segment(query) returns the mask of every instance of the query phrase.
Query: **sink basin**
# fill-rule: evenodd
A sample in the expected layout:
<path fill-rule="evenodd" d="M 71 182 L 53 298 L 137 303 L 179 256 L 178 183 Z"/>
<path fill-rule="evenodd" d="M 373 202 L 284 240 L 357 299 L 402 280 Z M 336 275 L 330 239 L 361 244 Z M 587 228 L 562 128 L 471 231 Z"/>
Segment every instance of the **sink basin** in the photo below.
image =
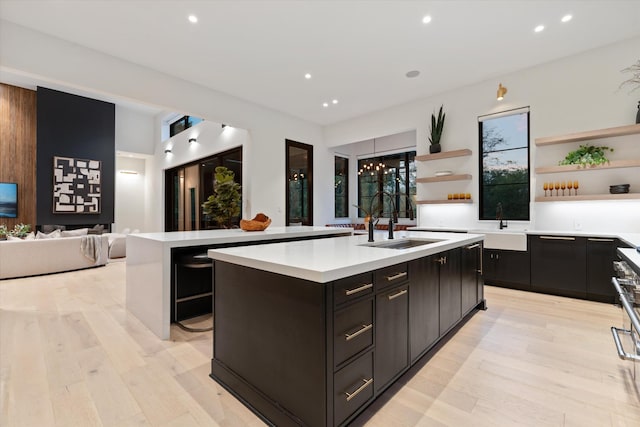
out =
<path fill-rule="evenodd" d="M 395 240 L 390 240 L 379 242 L 366 243 L 359 246 L 365 246 L 377 248 L 394 249 L 406 249 L 419 246 L 440 242 L 442 240 L 434 239 L 399 239 Z"/>
<path fill-rule="evenodd" d="M 496 249 L 520 251 L 527 251 L 527 237 L 526 233 L 498 231 L 494 232 L 489 232 L 485 231 L 477 232 L 485 235 L 484 244 L 484 248 L 491 249 Z"/>

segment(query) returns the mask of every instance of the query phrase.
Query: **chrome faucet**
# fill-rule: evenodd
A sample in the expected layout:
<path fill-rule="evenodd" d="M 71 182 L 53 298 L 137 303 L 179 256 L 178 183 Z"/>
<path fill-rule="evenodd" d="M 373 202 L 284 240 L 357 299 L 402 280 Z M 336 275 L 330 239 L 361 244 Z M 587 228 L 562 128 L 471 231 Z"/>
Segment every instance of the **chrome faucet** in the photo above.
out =
<path fill-rule="evenodd" d="M 505 220 L 503 224 L 503 207 L 501 202 L 498 202 L 496 209 L 496 219 L 500 221 L 499 225 L 499 229 L 501 230 L 508 227 L 506 220 Z"/>

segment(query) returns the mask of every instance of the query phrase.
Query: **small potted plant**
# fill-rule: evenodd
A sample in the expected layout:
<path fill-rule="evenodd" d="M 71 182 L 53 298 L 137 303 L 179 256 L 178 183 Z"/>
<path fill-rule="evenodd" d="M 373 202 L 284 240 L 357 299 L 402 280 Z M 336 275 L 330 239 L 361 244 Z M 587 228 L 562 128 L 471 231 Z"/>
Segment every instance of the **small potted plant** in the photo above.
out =
<path fill-rule="evenodd" d="M 6 235 L 7 237 L 8 231 L 7 226 L 4 224 L 0 224 L 0 240 L 6 240 Z"/>
<path fill-rule="evenodd" d="M 231 220 L 240 214 L 240 208 L 241 196 L 240 192 L 241 186 L 234 181 L 234 172 L 225 167 L 219 166 L 215 168 L 214 181 L 214 194 L 210 195 L 207 200 L 202 205 L 203 213 L 212 217 L 217 223 L 220 228 L 232 228 Z"/>
<path fill-rule="evenodd" d="M 431 154 L 441 152 L 441 147 L 440 142 L 443 130 L 446 113 L 443 113 L 443 105 L 440 106 L 438 114 L 437 119 L 434 113 L 431 116 L 430 138 L 429 136 L 430 145 L 429 150 Z"/>

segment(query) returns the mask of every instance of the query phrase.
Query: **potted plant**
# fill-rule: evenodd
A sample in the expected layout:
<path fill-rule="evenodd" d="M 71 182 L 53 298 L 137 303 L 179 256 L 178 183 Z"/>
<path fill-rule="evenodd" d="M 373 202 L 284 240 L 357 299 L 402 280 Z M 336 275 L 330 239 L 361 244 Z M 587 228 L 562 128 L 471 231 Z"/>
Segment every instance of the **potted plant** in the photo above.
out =
<path fill-rule="evenodd" d="M 207 200 L 202 205 L 204 214 L 212 217 L 221 228 L 232 228 L 231 220 L 235 217 L 239 216 L 240 212 L 241 196 L 240 192 L 241 186 L 234 181 L 234 172 L 225 167 L 219 166 L 215 168 L 214 179 L 214 194 L 210 195 Z"/>
<path fill-rule="evenodd" d="M 8 234 L 8 230 L 6 225 L 4 224 L 0 224 L 0 240 L 6 240 L 6 235 Z"/>
<path fill-rule="evenodd" d="M 437 120 L 434 113 L 432 113 L 431 117 L 430 138 L 429 136 L 430 145 L 429 149 L 430 153 L 437 153 L 441 151 L 440 141 L 443 130 L 444 123 L 446 114 L 443 111 L 443 105 L 441 105 L 438 113 Z"/>
<path fill-rule="evenodd" d="M 607 150 L 613 153 L 614 149 L 606 146 L 580 145 L 579 149 L 570 152 L 566 155 L 565 159 L 559 162 L 559 165 L 578 165 L 578 168 L 584 167 L 582 168 L 597 166 L 605 163 L 609 163 L 609 161 L 605 154 Z"/>

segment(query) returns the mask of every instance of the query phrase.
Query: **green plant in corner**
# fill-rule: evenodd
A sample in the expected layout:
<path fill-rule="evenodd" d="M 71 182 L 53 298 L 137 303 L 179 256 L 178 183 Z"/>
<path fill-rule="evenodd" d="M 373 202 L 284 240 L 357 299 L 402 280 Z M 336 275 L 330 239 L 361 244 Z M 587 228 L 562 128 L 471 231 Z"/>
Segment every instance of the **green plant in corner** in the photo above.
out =
<path fill-rule="evenodd" d="M 580 145 L 579 149 L 570 152 L 566 155 L 565 159 L 559 162 L 559 165 L 577 165 L 581 167 L 595 166 L 610 162 L 605 155 L 606 151 L 614 152 L 614 149 L 606 146 Z"/>
<path fill-rule="evenodd" d="M 432 113 L 431 118 L 430 134 L 429 138 L 430 146 L 430 153 L 435 153 L 440 152 L 441 149 L 440 142 L 443 130 L 446 115 L 443 111 L 443 104 L 439 109 L 438 115 L 436 119 L 435 113 Z"/>
<path fill-rule="evenodd" d="M 240 192 L 241 186 L 234 181 L 234 172 L 225 167 L 219 166 L 215 168 L 214 179 L 214 194 L 210 195 L 207 200 L 202 205 L 204 214 L 213 217 L 220 227 L 231 228 L 231 220 L 235 217 L 239 216 L 240 212 L 241 196 Z"/>

